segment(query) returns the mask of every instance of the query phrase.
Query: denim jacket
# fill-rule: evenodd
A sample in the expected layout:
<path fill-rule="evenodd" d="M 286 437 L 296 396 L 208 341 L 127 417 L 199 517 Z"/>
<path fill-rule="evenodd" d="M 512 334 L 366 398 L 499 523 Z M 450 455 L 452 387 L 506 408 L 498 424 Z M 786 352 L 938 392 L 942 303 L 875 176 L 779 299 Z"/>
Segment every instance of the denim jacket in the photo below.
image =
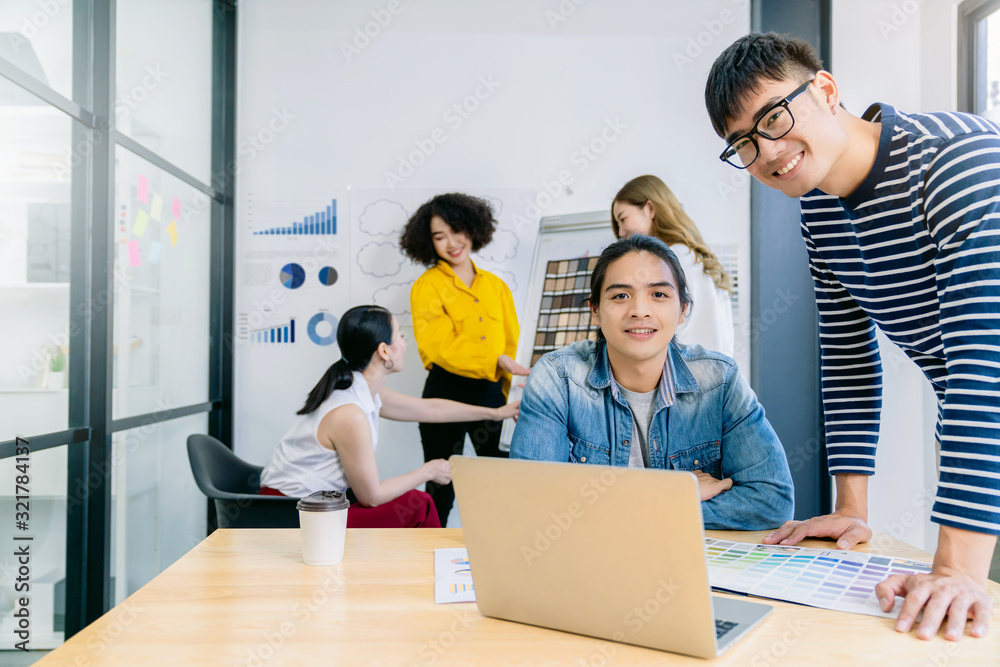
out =
<path fill-rule="evenodd" d="M 696 345 L 686 346 L 671 342 L 648 433 L 648 447 L 652 469 L 701 470 L 717 478 L 732 478 L 732 488 L 701 504 L 705 529 L 761 530 L 778 526 L 793 516 L 793 487 L 785 453 L 763 410 L 732 358 Z M 622 466 L 627 466 L 634 425 L 632 414 L 612 375 L 605 342 L 581 341 L 542 356 L 528 377 L 510 450 L 511 458 Z M 673 396 L 668 385 L 673 379 Z"/>

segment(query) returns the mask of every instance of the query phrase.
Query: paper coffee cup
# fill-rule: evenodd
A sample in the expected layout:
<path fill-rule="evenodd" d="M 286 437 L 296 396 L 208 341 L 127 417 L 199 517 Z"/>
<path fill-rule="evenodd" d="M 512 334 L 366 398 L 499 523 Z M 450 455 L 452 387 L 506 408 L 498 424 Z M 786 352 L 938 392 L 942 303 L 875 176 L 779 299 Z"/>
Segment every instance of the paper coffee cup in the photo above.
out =
<path fill-rule="evenodd" d="M 344 493 L 337 491 L 320 491 L 301 499 L 297 504 L 304 561 L 307 565 L 322 566 L 337 564 L 343 560 L 348 510 L 350 504 Z"/>

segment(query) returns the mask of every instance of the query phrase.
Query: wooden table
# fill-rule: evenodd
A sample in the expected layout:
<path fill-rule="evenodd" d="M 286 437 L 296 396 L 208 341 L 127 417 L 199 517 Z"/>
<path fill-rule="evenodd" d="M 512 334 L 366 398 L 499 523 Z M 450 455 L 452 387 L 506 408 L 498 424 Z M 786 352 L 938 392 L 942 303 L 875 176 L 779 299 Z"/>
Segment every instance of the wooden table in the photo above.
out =
<path fill-rule="evenodd" d="M 776 610 L 763 624 L 716 661 L 707 661 L 483 617 L 474 603 L 434 605 L 433 549 L 465 546 L 461 529 L 348 530 L 345 561 L 333 567 L 312 567 L 302 564 L 298 530 L 218 530 L 164 572 L 36 665 L 97 665 L 195 665 L 260 667 L 264 665 L 572 665 L 585 666 L 719 663 L 746 666 L 834 664 L 931 665 L 1000 665 L 1000 584 L 989 583 L 996 609 L 989 637 L 950 642 L 940 637 L 927 642 L 895 632 L 891 620 L 770 601 Z M 884 535 L 858 550 L 929 561 L 930 555 Z M 711 537 L 758 543 L 765 532 L 708 532 Z M 802 545 L 829 548 L 831 543 L 808 539 Z"/>

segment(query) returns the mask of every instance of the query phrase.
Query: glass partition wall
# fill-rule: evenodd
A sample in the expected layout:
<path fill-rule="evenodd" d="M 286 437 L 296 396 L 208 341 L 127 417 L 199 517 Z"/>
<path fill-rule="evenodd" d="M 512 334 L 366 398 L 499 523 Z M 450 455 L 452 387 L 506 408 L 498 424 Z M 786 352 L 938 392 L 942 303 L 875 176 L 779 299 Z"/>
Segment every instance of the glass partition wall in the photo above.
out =
<path fill-rule="evenodd" d="M 4 556 L 0 556 L 0 636 L 16 639 L 15 545 L 31 545 L 31 649 L 53 648 L 146 583 L 206 536 L 207 503 L 191 477 L 185 438 L 201 431 L 230 443 L 231 356 L 223 341 L 231 340 L 232 214 L 231 168 L 234 150 L 235 1 L 227 0 L 7 0 L 0 4 L 0 313 L 0 531 Z"/>

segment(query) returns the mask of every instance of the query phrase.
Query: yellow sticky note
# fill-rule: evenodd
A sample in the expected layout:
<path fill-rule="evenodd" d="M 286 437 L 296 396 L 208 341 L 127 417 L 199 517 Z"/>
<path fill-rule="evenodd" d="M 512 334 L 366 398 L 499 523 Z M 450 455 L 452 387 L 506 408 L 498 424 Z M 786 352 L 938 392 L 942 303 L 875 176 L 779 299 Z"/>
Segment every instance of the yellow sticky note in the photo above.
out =
<path fill-rule="evenodd" d="M 133 232 L 135 236 L 142 237 L 146 229 L 149 217 L 145 211 L 140 210 L 136 217 L 136 219 L 133 228 Z"/>
<path fill-rule="evenodd" d="M 169 234 L 171 242 L 171 246 L 175 247 L 177 243 L 177 224 L 175 219 L 168 225 L 167 230 Z"/>
<path fill-rule="evenodd" d="M 161 196 L 157 194 L 153 194 L 152 202 L 150 208 L 150 216 L 153 220 L 160 221 L 161 217 L 163 201 Z"/>

